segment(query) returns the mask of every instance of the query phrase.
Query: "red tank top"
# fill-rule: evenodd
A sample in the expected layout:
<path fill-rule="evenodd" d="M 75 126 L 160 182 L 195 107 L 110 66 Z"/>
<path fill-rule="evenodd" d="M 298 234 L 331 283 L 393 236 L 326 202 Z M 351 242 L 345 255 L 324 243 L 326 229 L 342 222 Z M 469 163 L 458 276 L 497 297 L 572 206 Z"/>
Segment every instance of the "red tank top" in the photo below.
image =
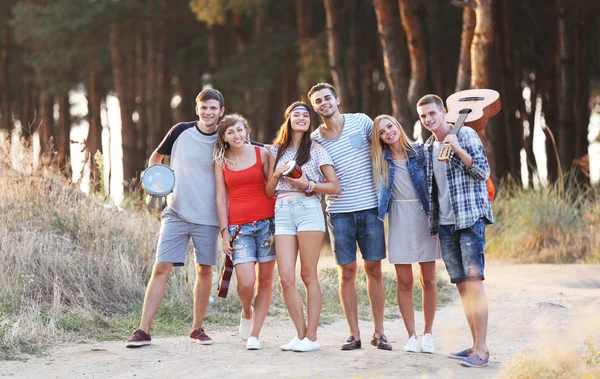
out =
<path fill-rule="evenodd" d="M 260 147 L 254 145 L 256 156 L 256 161 L 254 165 L 242 170 L 231 170 L 227 165 L 223 165 L 223 171 L 224 177 L 229 193 L 229 224 L 237 225 L 269 218 L 274 216 L 274 211 L 275 199 L 268 198 L 265 191 L 266 182 L 262 165 L 262 161 L 260 153 Z"/>

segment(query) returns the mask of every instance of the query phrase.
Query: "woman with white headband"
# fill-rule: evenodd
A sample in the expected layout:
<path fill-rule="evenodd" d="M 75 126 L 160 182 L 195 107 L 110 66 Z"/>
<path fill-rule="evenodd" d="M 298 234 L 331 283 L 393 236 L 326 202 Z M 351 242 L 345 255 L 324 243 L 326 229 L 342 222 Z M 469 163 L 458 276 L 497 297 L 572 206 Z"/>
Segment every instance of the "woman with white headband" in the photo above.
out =
<path fill-rule="evenodd" d="M 276 195 L 275 216 L 275 246 L 277 263 L 284 300 L 298 334 L 288 343 L 281 346 L 281 350 L 301 352 L 319 350 L 320 346 L 317 339 L 317 329 L 319 322 L 322 301 L 317 266 L 325 230 L 325 222 L 319 194 L 340 194 L 341 188 L 330 157 L 322 146 L 311 141 L 312 112 L 305 102 L 294 102 L 285 111 L 285 121 L 281 126 L 271 148 L 270 176 L 266 186 L 266 192 L 268 196 Z M 306 288 L 307 308 L 307 320 L 305 320 L 302 301 L 296 286 L 296 262 L 300 254 L 301 278 Z"/>

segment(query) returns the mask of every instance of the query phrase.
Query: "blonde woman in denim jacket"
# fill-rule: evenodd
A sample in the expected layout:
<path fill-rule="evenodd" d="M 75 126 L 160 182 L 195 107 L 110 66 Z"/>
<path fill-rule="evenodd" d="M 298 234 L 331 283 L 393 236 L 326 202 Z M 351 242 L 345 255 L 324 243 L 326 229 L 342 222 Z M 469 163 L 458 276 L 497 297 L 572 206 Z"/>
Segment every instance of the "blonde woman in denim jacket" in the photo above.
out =
<path fill-rule="evenodd" d="M 397 293 L 398 303 L 408 334 L 408 340 L 403 351 L 430 353 L 435 352 L 432 336 L 432 328 L 437 302 L 437 294 L 435 270 L 435 261 L 441 258 L 438 236 L 430 236 L 428 219 L 429 207 L 427 196 L 426 173 L 426 161 L 421 144 L 411 144 L 398 121 L 389 115 L 380 115 L 375 119 L 372 131 L 371 148 L 374 182 L 378 190 L 379 205 L 378 212 L 381 221 L 388 213 L 388 252 L 390 263 L 394 264 L 397 276 Z M 420 263 L 420 280 L 423 297 L 424 328 L 422 345 L 419 349 L 414 317 L 414 304 L 412 295 L 413 281 L 412 263 Z"/>

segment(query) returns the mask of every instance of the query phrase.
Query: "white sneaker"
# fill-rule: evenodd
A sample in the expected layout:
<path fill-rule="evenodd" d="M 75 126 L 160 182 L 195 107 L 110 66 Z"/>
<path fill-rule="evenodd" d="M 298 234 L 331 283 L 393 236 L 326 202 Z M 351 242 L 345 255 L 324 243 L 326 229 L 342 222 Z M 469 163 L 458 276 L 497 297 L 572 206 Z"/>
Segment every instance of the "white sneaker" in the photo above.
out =
<path fill-rule="evenodd" d="M 242 340 L 244 341 L 248 340 L 251 331 L 253 318 L 254 316 L 254 310 L 252 307 L 252 319 L 245 319 L 243 316 L 243 311 L 242 311 L 240 319 L 239 329 L 239 333 Z"/>
<path fill-rule="evenodd" d="M 259 350 L 260 348 L 260 340 L 257 338 L 252 336 L 247 339 L 247 344 L 246 349 L 249 350 Z"/>
<path fill-rule="evenodd" d="M 309 340 L 308 338 L 304 338 L 301 342 L 296 345 L 293 349 L 294 352 L 302 352 L 315 351 L 320 350 L 320 345 L 317 340 L 313 341 Z"/>
<path fill-rule="evenodd" d="M 281 345 L 280 348 L 284 351 L 292 351 L 302 340 L 301 341 L 298 337 L 294 337 L 290 342 L 284 345 Z"/>
<path fill-rule="evenodd" d="M 416 334 L 413 334 L 409 339 L 403 350 L 406 352 L 410 352 L 417 353 L 419 352 L 419 348 L 418 339 Z"/>
<path fill-rule="evenodd" d="M 423 353 L 427 353 L 431 354 L 435 353 L 435 348 L 433 342 L 432 334 L 430 333 L 425 333 L 423 337 L 421 349 L 422 354 Z"/>

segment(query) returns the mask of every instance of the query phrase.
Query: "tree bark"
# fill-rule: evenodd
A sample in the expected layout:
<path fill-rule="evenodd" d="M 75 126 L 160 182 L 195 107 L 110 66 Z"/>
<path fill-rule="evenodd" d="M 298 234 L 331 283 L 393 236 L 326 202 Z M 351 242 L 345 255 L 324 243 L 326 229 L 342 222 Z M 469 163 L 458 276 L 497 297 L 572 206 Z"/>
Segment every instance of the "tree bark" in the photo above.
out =
<path fill-rule="evenodd" d="M 54 120 L 53 113 L 54 103 L 53 98 L 43 87 L 40 91 L 39 101 L 40 121 L 38 131 L 41 152 L 44 159 L 51 159 L 50 154 L 53 153 L 55 140 L 54 133 Z"/>
<path fill-rule="evenodd" d="M 412 127 L 410 106 L 407 95 L 409 85 L 408 74 L 408 50 L 400 22 L 398 6 L 396 0 L 375 0 L 374 3 L 378 27 L 379 38 L 382 50 L 384 68 L 390 94 L 393 116 L 400 122 L 403 127 L 404 131 L 412 135 Z"/>
<path fill-rule="evenodd" d="M 130 100 L 126 97 L 129 92 L 127 87 L 128 79 L 127 75 L 126 56 L 124 56 L 120 44 L 120 40 L 122 32 L 120 25 L 116 22 L 112 22 L 110 26 L 110 43 L 112 70 L 115 91 L 120 103 L 122 144 L 123 152 L 123 177 L 124 181 L 128 182 L 135 178 L 138 159 L 136 130 L 132 120 L 132 116 L 133 110 L 129 107 Z"/>
<path fill-rule="evenodd" d="M 95 156 L 97 151 L 102 151 L 102 136 L 101 113 L 101 106 L 102 96 L 100 90 L 100 80 L 98 70 L 96 66 L 96 60 L 93 56 L 88 62 L 88 119 L 89 127 L 86 145 L 91 175 L 91 183 L 93 183 L 95 190 L 98 190 L 100 181 L 100 173 L 98 169 Z"/>
<path fill-rule="evenodd" d="M 491 0 L 475 0 L 476 6 L 475 10 L 476 20 L 476 24 L 471 49 L 471 66 L 472 70 L 471 81 L 471 88 L 487 88 L 489 84 L 490 56 L 490 50 L 493 39 L 493 25 L 491 4 Z M 484 146 L 488 159 L 491 171 L 492 178 L 496 177 L 493 147 L 490 139 L 486 138 L 486 132 L 484 128 L 479 134 Z"/>
<path fill-rule="evenodd" d="M 333 83 L 336 89 L 340 103 L 339 109 L 343 114 L 348 107 L 346 104 L 349 94 L 347 74 L 345 69 L 344 62 L 343 20 L 342 15 L 343 2 L 339 0 L 324 0 L 325 11 L 326 15 L 326 22 L 328 46 L 328 57 Z"/>
<path fill-rule="evenodd" d="M 71 123 L 70 106 L 69 95 L 68 92 L 56 98 L 59 105 L 59 120 L 57 130 L 56 148 L 57 150 L 57 161 L 59 169 L 69 177 L 71 171 L 67 164 L 68 164 L 70 155 L 70 139 Z"/>
<path fill-rule="evenodd" d="M 458 66 L 458 70 L 455 90 L 456 92 L 470 88 L 471 74 L 471 47 L 473 39 L 476 22 L 475 12 L 471 4 L 463 7 L 463 20 L 461 38 L 460 52 Z"/>
<path fill-rule="evenodd" d="M 410 104 L 416 105 L 420 97 L 426 94 L 427 64 L 425 57 L 425 52 L 422 35 L 414 13 L 412 0 L 399 0 L 401 19 L 407 39 L 410 58 L 411 76 L 408 92 L 408 100 Z"/>
<path fill-rule="evenodd" d="M 561 166 L 567 171 L 572 165 L 575 157 L 574 131 L 576 130 L 574 109 L 575 91 L 573 30 L 574 25 L 570 22 L 572 5 L 563 0 L 557 0 L 558 52 L 560 65 L 559 68 L 559 86 L 558 131 L 557 142 Z"/>
<path fill-rule="evenodd" d="M 9 131 L 13 128 L 12 115 L 10 100 L 9 57 L 10 59 L 10 29 L 7 24 L 4 28 L 2 46 L 0 53 L 1 78 L 0 82 L 2 86 L 0 91 L 1 105 L 0 114 L 1 112 L 0 123 L 0 128 Z"/>

